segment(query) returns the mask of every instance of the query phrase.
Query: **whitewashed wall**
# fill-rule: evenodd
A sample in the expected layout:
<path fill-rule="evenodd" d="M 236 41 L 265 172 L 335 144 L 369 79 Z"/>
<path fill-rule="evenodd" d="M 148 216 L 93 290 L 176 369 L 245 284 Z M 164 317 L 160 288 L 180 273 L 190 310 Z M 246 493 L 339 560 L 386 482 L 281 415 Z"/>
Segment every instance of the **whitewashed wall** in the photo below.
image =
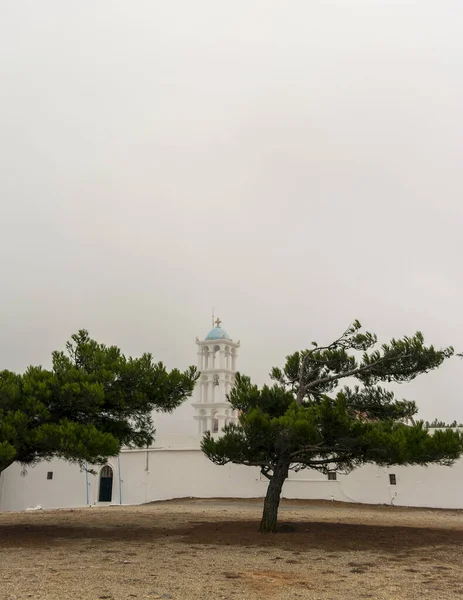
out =
<path fill-rule="evenodd" d="M 152 501 L 188 497 L 208 498 L 217 497 L 251 498 L 265 495 L 267 483 L 257 469 L 234 465 L 216 466 L 207 459 L 198 448 L 198 438 L 194 436 L 172 436 L 160 439 L 150 451 L 124 451 L 120 457 L 109 460 L 114 472 L 112 504 L 140 504 Z M 450 468 L 437 466 L 381 469 L 375 466 L 366 466 L 346 476 L 338 475 L 338 481 L 330 481 L 319 473 L 307 470 L 291 474 L 283 489 L 283 496 L 288 498 L 323 499 L 350 502 L 373 503 L 444 508 L 463 508 L 463 459 Z M 21 476 L 21 467 L 15 463 L 0 476 L 0 511 L 20 510 L 40 505 L 44 508 L 75 507 L 98 504 L 98 476 L 89 475 L 77 468 L 57 459 L 28 469 L 27 476 Z M 397 485 L 389 485 L 389 473 L 396 474 Z M 53 471 L 53 480 L 47 480 L 47 471 Z"/>
<path fill-rule="evenodd" d="M 39 505 L 50 508 L 86 506 L 86 486 L 85 473 L 80 472 L 79 468 L 58 460 L 54 460 L 49 463 L 41 463 L 33 467 L 28 467 L 25 475 L 21 475 L 22 469 L 18 462 L 12 465 L 1 474 L 0 481 L 0 510 L 4 511 L 19 510 Z M 53 480 L 47 480 L 47 471 L 53 471 Z"/>

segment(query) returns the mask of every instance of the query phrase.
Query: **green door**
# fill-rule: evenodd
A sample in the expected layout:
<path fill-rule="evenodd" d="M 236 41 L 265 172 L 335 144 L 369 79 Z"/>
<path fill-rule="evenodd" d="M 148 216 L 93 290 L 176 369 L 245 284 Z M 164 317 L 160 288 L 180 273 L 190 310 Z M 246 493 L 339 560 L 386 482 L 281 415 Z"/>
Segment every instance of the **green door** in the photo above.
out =
<path fill-rule="evenodd" d="M 111 502 L 112 500 L 113 475 L 113 471 L 109 465 L 107 465 L 101 470 L 100 477 L 99 498 L 99 502 Z"/>

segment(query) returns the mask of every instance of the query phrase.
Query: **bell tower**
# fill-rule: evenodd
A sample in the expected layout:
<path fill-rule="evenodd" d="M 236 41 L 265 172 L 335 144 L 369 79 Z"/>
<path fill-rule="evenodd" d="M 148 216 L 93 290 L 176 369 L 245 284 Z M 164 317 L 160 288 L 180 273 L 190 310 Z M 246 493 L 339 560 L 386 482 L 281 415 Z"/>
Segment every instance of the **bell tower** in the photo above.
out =
<path fill-rule="evenodd" d="M 238 417 L 237 410 L 232 408 L 226 397 L 233 386 L 237 363 L 237 354 L 240 342 L 234 342 L 221 326 L 221 319 L 216 319 L 214 327 L 202 341 L 196 338 L 198 361 L 198 369 L 201 373 L 196 389 L 196 401 L 193 405 L 195 412 L 194 418 L 198 421 L 198 432 L 202 434 L 209 430 L 212 434 L 218 434 L 226 424 L 236 422 Z"/>

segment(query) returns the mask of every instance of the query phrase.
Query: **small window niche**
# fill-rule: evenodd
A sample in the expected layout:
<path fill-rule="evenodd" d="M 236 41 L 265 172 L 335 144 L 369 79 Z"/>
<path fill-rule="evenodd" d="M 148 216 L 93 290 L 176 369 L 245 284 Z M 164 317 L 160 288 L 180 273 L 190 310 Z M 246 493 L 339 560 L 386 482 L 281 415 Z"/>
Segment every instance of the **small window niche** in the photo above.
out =
<path fill-rule="evenodd" d="M 332 472 L 328 472 L 328 481 L 336 481 L 337 479 L 337 473 L 334 471 L 330 471 Z"/>
<path fill-rule="evenodd" d="M 51 471 L 47 472 L 47 480 L 53 480 L 53 473 L 54 472 Z"/>
<path fill-rule="evenodd" d="M 389 474 L 389 479 L 390 485 L 397 485 L 397 481 L 396 476 L 395 474 Z"/>

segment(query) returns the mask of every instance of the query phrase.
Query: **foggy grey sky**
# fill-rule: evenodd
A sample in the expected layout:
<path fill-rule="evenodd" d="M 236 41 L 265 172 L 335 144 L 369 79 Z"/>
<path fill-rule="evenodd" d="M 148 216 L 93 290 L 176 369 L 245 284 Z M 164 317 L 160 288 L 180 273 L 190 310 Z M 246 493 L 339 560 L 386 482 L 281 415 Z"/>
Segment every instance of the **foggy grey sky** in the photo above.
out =
<path fill-rule="evenodd" d="M 238 0 L 40 1 L 2 0 L 0 4 L 0 247 L 2 259 L 0 306 L 0 367 L 22 371 L 29 363 L 48 366 L 51 350 L 63 347 L 71 333 L 85 326 L 97 340 L 118 344 L 127 355 L 149 351 L 172 367 L 196 364 L 195 336 L 204 337 L 209 330 L 212 305 L 233 338 L 242 340 L 239 368 L 262 384 L 272 365 L 281 365 L 287 353 L 307 346 L 312 339 L 327 343 L 356 317 L 383 341 L 421 329 L 429 342 L 463 349 L 462 275 L 463 39 L 463 6 L 460 1 Z M 458 359 L 398 392 L 419 402 L 422 418 L 463 419 L 461 386 L 463 362 Z M 188 421 L 186 406 L 174 419 Z"/>

